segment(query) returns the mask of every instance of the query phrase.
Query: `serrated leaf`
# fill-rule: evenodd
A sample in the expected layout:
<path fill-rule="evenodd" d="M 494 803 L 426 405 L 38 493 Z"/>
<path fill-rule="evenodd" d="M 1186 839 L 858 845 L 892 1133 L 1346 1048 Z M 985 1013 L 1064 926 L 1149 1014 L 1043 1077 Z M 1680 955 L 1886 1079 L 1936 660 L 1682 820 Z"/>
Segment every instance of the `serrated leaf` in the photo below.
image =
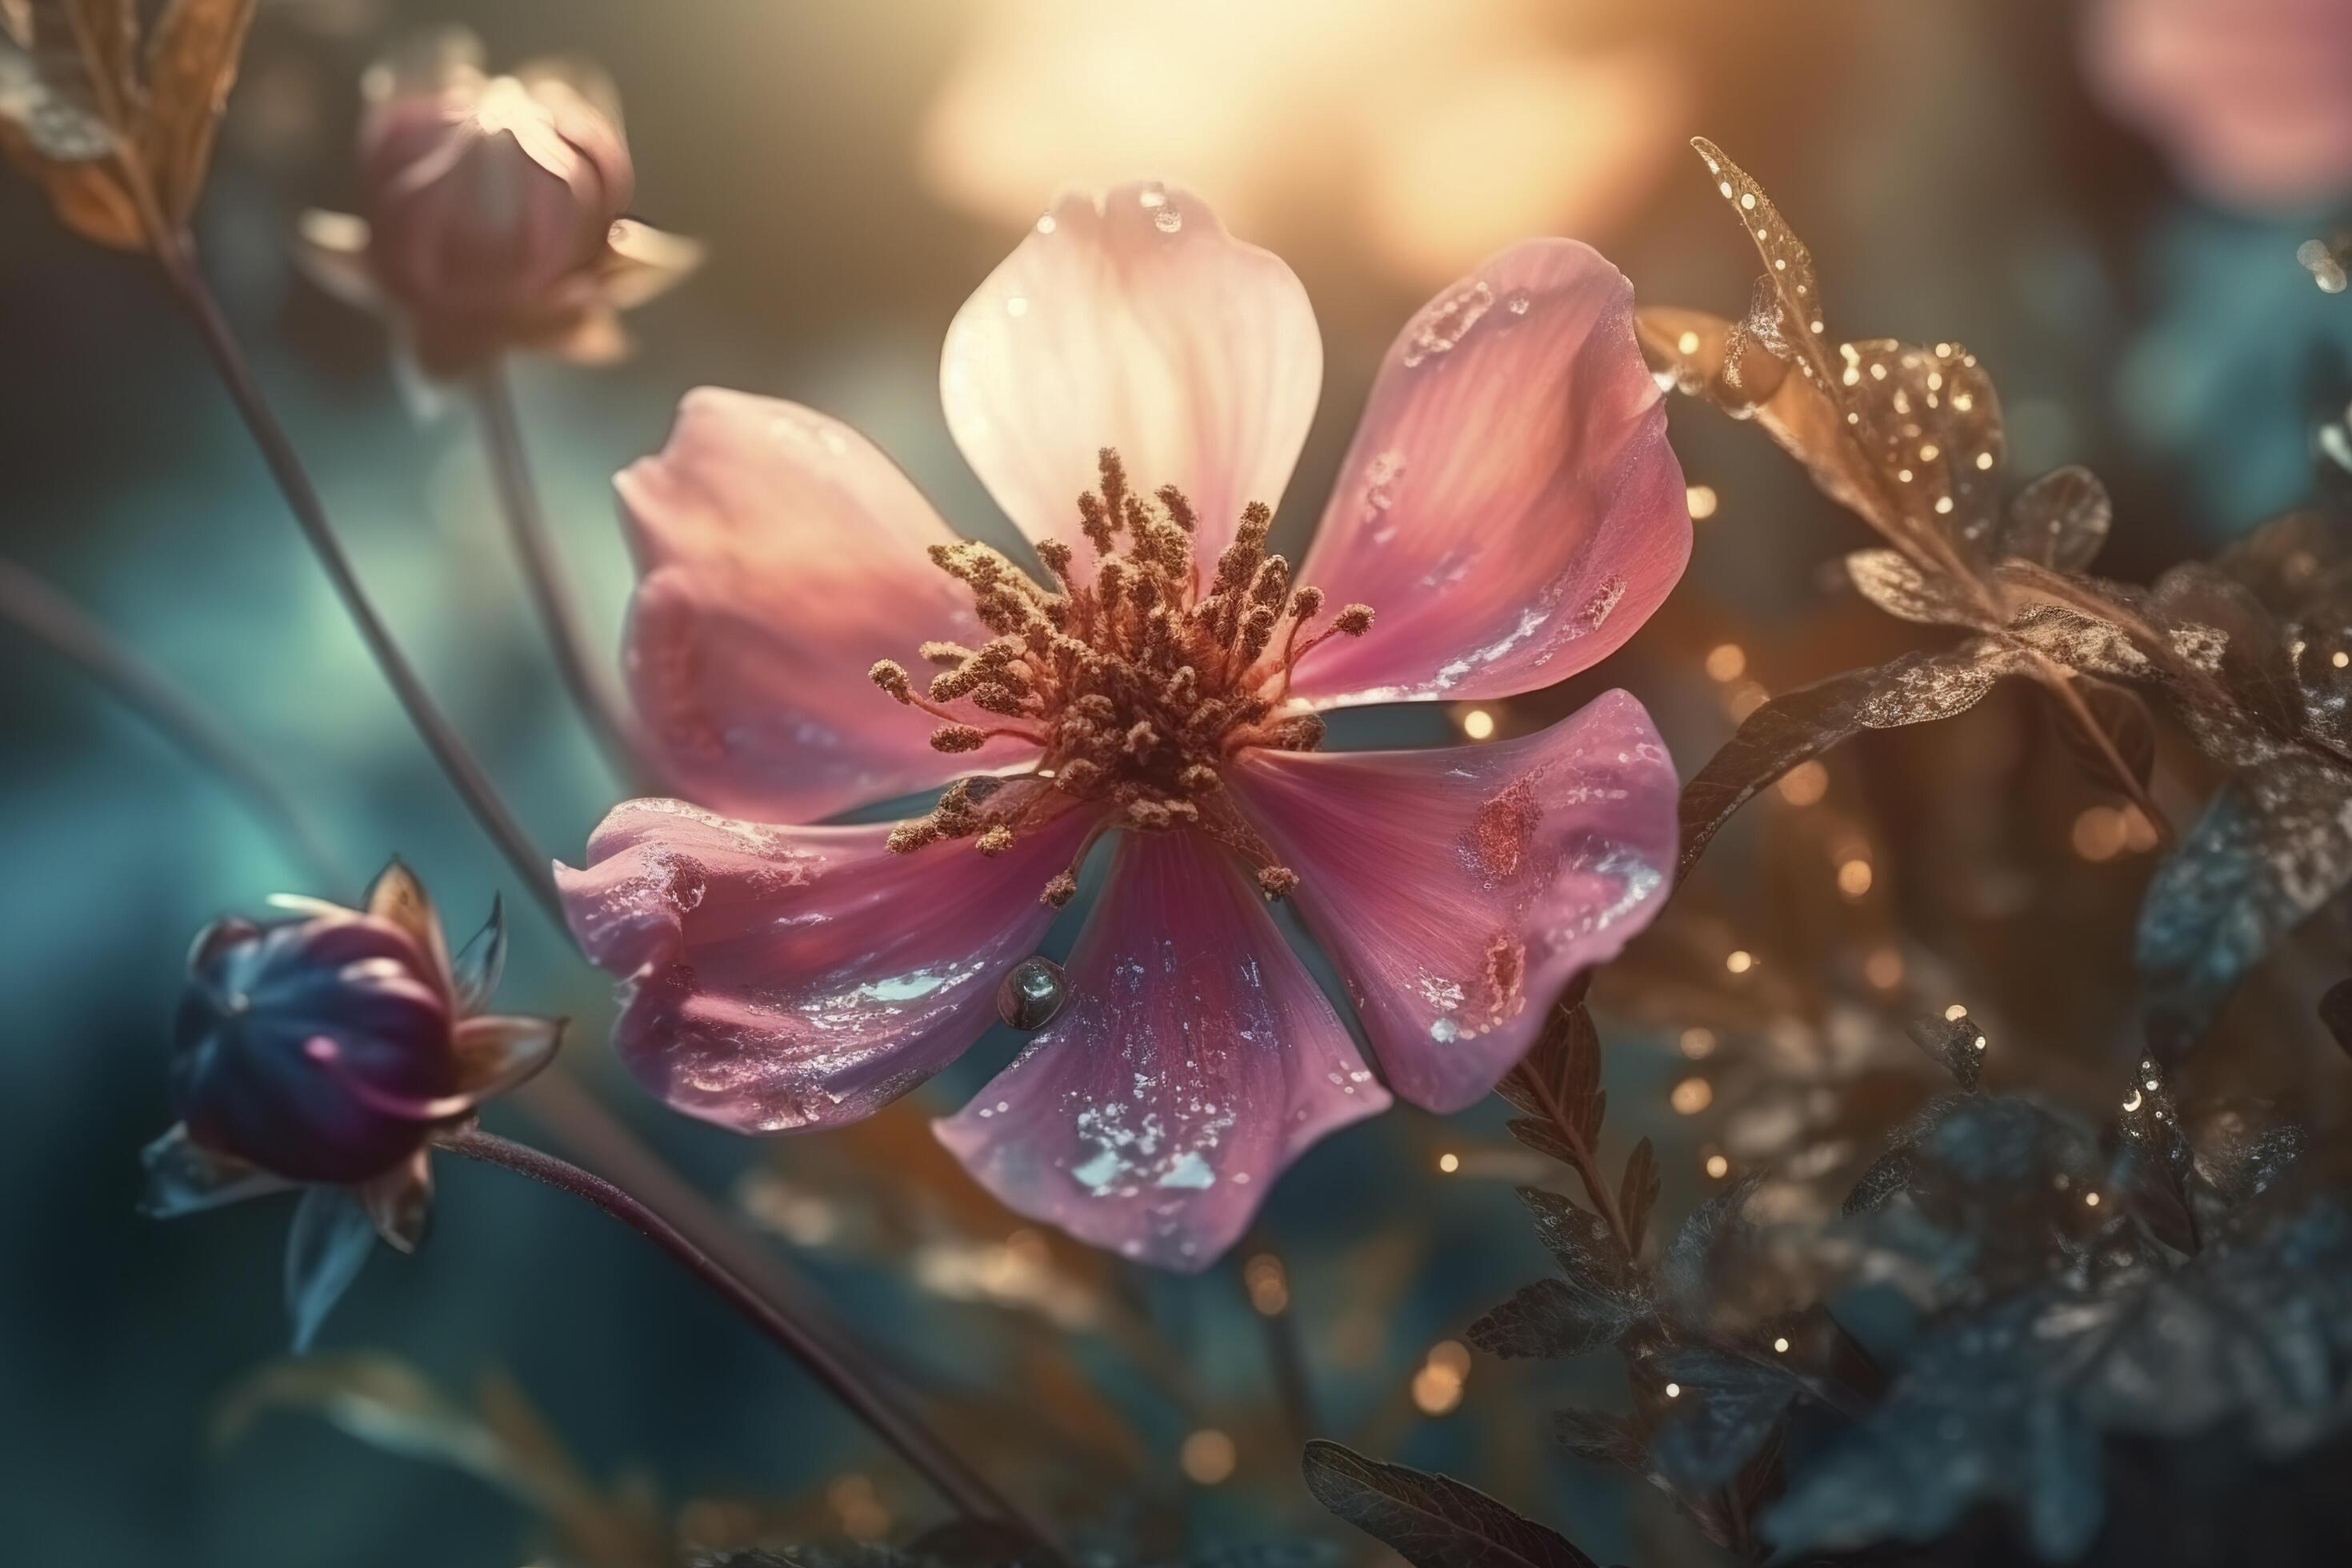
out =
<path fill-rule="evenodd" d="M 166 217 L 175 225 L 184 225 L 201 195 L 218 124 L 237 72 L 243 46 L 257 0 L 170 0 L 155 26 L 146 59 L 147 108 L 140 127 L 141 149 Z"/>
<path fill-rule="evenodd" d="M 1598 1292 L 1622 1292 L 1629 1287 L 1631 1262 L 1624 1256 L 1606 1221 L 1559 1194 L 1525 1185 L 1516 1190 L 1534 1218 L 1538 1237 L 1570 1281 Z"/>
<path fill-rule="evenodd" d="M 1664 1300 L 1686 1320 L 1702 1317 L 1714 1294 L 1711 1288 L 1719 1268 L 1749 1242 L 1754 1232 L 1744 1217 L 1745 1206 L 1761 1183 L 1761 1173 L 1749 1172 L 1707 1197 L 1691 1212 L 1664 1249 L 1656 1269 Z"/>
<path fill-rule="evenodd" d="M 2000 539 L 2000 553 L 2066 573 L 2085 569 L 2103 545 L 2112 523 L 2113 506 L 2103 483 L 2088 468 L 2070 466 L 2048 473 L 2029 485 L 2014 498 Z"/>
<path fill-rule="evenodd" d="M 1948 650 L 1909 653 L 1882 666 L 1848 671 L 1773 699 L 1758 708 L 1683 790 L 1680 806 L 1683 847 L 1678 875 L 1686 876 L 1714 836 L 1745 803 L 1796 766 L 1826 752 L 1864 729 L 1885 729 L 1952 718 L 1976 705 L 1998 680 L 2024 668 L 2024 656 L 1988 637 Z"/>
<path fill-rule="evenodd" d="M 1499 1357 L 1559 1359 L 1580 1355 L 1613 1343 L 1642 1317 L 1634 1302 L 1547 1277 L 1520 1289 L 1512 1298 L 1473 1321 L 1465 1332 L 1475 1347 Z"/>
<path fill-rule="evenodd" d="M 2344 773 L 2303 755 L 2288 755 L 2239 775 L 2222 788 L 2148 885 L 2138 922 L 2135 958 L 2146 987 L 2148 1038 L 2160 1059 L 2178 1062 L 2200 1042 L 2242 977 L 2301 922 L 2339 892 L 2352 877 L 2352 804 Z"/>
<path fill-rule="evenodd" d="M 1302 1464 L 1308 1490 L 1331 1512 L 1391 1548 L 1416 1568 L 1599 1568 L 1593 1560 L 1552 1530 L 1522 1517 L 1488 1496 L 1450 1478 L 1368 1459 L 1338 1444 L 1318 1438 L 1307 1444 Z"/>
<path fill-rule="evenodd" d="M 1619 1209 L 1637 1257 L 1643 1244 L 1649 1217 L 1662 1189 L 1662 1177 L 1650 1137 L 1644 1136 L 1639 1141 L 1627 1162 L 1619 1191 Z"/>

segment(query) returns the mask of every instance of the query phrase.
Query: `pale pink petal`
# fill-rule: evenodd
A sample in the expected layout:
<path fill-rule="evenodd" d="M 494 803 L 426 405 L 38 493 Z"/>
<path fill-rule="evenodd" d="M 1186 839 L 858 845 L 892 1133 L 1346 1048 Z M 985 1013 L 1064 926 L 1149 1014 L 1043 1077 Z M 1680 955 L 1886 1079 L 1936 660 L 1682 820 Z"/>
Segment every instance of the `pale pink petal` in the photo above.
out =
<path fill-rule="evenodd" d="M 1047 880 L 1068 866 L 1089 826 L 1076 811 L 1023 833 L 1007 853 L 984 858 L 966 843 L 945 843 L 901 856 L 884 847 L 888 826 L 786 827 L 736 822 L 675 801 L 641 800 L 615 808 L 590 840 L 587 869 L 556 868 L 573 935 L 591 960 L 625 981 L 625 1007 L 613 1035 L 617 1051 L 642 1085 L 677 1109 L 744 1132 L 772 1132 L 847 1122 L 876 1110 L 960 1055 L 993 1020 L 993 994 L 1004 972 L 1033 952 L 1055 912 L 1039 900 Z"/>
<path fill-rule="evenodd" d="M 1281 259 L 1228 236 L 1208 207 L 1186 192 L 1152 184 L 1121 185 L 1104 195 L 1067 193 L 957 313 L 946 339 L 940 380 L 947 420 L 961 449 L 1003 508 L 1032 539 L 1053 537 L 1080 545 L 1076 497 L 1096 486 L 1099 447 L 1116 447 L 1139 491 L 1176 484 L 1196 505 L 1208 553 L 1223 546 L 1245 502 L 1277 503 L 1311 423 L 1322 379 L 1320 336 L 1303 287 Z"/>
<path fill-rule="evenodd" d="M 1640 702 L 1615 690 L 1546 731 L 1507 742 L 1416 752 L 1337 753 L 1247 752 L 1228 775 L 1252 820 L 1302 882 L 1292 895 L 1309 928 L 1339 968 L 1391 1088 L 1410 1102 L 1448 1112 L 1475 1101 L 1528 1049 L 1550 1002 L 1578 971 L 1613 957 L 1665 900 L 1676 851 L 1676 781 L 1672 763 Z"/>
<path fill-rule="evenodd" d="M 912 483 L 875 447 L 849 427 L 792 403 L 707 387 L 687 395 L 664 450 L 625 469 L 615 480 L 641 577 L 629 618 L 626 668 L 656 759 L 673 789 L 719 811 L 770 821 L 808 821 L 880 798 L 919 791 L 1022 754 L 1013 742 L 952 759 L 929 748 L 930 721 L 887 698 L 867 677 L 882 658 L 914 666 L 919 641 L 984 639 L 965 589 L 929 563 L 926 549 L 956 539 Z"/>
<path fill-rule="evenodd" d="M 1222 849 L 1193 834 L 1122 834 L 1108 885 L 1067 965 L 1072 995 L 1062 1016 L 958 1115 L 934 1124 L 942 1142 L 1008 1206 L 1097 1246 L 1175 1269 L 1202 1269 L 1236 1241 L 1282 1169 L 1325 1134 L 1389 1104 L 1332 1009 Z"/>
<path fill-rule="evenodd" d="M 1693 542 L 1685 481 L 1667 439 L 1664 402 L 1635 342 L 1631 284 L 1600 255 L 1579 242 L 1531 240 L 1499 253 L 1441 295 L 1411 321 L 1391 349 L 1298 580 L 1324 590 L 1332 607 L 1360 601 L 1377 613 L 1369 636 L 1328 640 L 1302 661 L 1295 689 L 1320 706 L 1421 699 L 1501 697 L 1549 686 L 1592 665 L 1620 646 L 1646 620 L 1681 575 Z"/>

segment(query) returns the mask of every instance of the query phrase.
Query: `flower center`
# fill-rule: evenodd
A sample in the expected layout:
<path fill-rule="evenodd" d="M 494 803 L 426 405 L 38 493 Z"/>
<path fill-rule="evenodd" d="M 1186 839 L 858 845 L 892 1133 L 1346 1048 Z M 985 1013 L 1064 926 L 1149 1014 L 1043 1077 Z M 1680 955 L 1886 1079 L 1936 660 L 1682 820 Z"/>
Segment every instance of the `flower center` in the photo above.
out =
<path fill-rule="evenodd" d="M 1325 726 L 1312 712 L 1286 711 L 1295 665 L 1332 635 L 1360 636 L 1372 625 L 1370 607 L 1349 604 L 1317 631 L 1325 596 L 1312 586 L 1294 586 L 1287 560 L 1265 549 L 1273 514 L 1261 501 L 1244 508 L 1235 536 L 1205 573 L 1196 552 L 1197 513 L 1173 485 L 1147 499 L 1131 489 L 1117 452 L 1100 451 L 1100 488 L 1077 498 L 1083 532 L 1097 560 L 1091 574 L 1078 569 L 1069 544 L 1045 540 L 1035 548 L 1059 589 L 1044 588 L 995 549 L 971 542 L 932 547 L 933 563 L 971 588 L 979 620 L 993 637 L 977 650 L 955 643 L 923 644 L 921 657 L 942 668 L 919 693 L 904 666 L 884 659 L 870 675 L 890 697 L 940 719 L 930 743 L 944 753 L 971 752 L 998 736 L 1026 740 L 1045 753 L 1032 772 L 1015 778 L 971 777 L 950 786 L 931 814 L 895 829 L 889 847 L 905 853 L 944 839 L 971 838 L 983 855 L 1003 854 L 1022 832 L 1084 802 L 1108 805 L 1104 824 L 1153 832 L 1196 826 L 1244 856 L 1268 898 L 1281 898 L 1298 883 L 1224 795 L 1224 764 L 1246 747 L 1307 752 L 1320 743 Z M 1058 907 L 1076 892 L 1073 870 L 1049 881 L 1044 899 Z"/>

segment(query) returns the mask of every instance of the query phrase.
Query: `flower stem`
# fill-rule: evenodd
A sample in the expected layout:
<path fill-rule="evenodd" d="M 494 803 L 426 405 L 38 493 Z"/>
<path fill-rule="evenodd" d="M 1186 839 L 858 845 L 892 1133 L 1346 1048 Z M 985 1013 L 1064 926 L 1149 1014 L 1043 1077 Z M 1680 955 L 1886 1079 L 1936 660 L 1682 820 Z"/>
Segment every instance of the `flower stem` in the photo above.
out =
<path fill-rule="evenodd" d="M 908 1415 L 874 1398 L 866 1385 L 839 1363 L 833 1349 L 768 1301 L 666 1219 L 614 1184 L 529 1145 L 470 1128 L 440 1135 L 435 1142 L 454 1153 L 509 1170 L 583 1199 L 646 1237 L 785 1351 L 824 1388 L 874 1431 L 955 1508 L 973 1518 L 1011 1524 L 1036 1535 L 1037 1529 L 934 1435 Z"/>
<path fill-rule="evenodd" d="M 341 887 L 345 875 L 339 860 L 300 803 L 248 757 L 238 740 L 219 718 L 151 665 L 105 626 L 37 576 L 9 562 L 0 560 L 0 618 L 78 667 L 244 798 L 257 816 L 280 835 L 285 845 L 322 886 Z"/>
<path fill-rule="evenodd" d="M 184 242 L 165 233 L 155 236 L 158 258 L 310 546 L 323 566 L 351 618 L 417 731 L 464 801 L 522 882 L 561 924 L 562 906 L 552 879 L 550 858 L 536 848 L 471 752 L 431 696 L 372 602 L 327 514 L 320 497 L 262 391 L 236 339 Z"/>
<path fill-rule="evenodd" d="M 563 683 L 582 718 L 616 775 L 639 795 L 661 794 L 661 786 L 650 777 L 631 721 L 592 648 L 532 477 L 509 377 L 502 359 L 491 358 L 473 379 L 483 441 L 496 482 L 507 531 Z"/>

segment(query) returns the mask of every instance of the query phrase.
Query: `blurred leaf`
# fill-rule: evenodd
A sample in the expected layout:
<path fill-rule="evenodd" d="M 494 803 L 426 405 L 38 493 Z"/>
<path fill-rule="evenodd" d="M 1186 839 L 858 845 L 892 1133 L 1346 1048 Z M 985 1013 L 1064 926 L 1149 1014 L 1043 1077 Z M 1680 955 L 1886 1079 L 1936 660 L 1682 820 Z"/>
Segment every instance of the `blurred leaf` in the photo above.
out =
<path fill-rule="evenodd" d="M 1555 1437 L 1572 1455 L 1591 1462 L 1613 1466 L 1640 1473 L 1648 1468 L 1648 1453 L 1629 1418 L 1611 1413 L 1580 1409 L 1566 1409 L 1555 1413 Z"/>
<path fill-rule="evenodd" d="M 136 24 L 130 0 L 7 0 L 0 5 L 0 149 L 44 187 L 60 221 L 87 238 L 119 248 L 141 248 L 145 231 L 116 157 L 136 109 L 137 84 L 131 69 Z"/>
<path fill-rule="evenodd" d="M 140 147 L 164 215 L 174 226 L 184 226 L 201 195 L 219 120 L 238 71 L 239 58 L 257 0 L 170 0 L 156 25 L 147 56 L 147 110 L 140 124 Z"/>
<path fill-rule="evenodd" d="M 2137 937 L 2137 962 L 2147 989 L 2148 1037 L 2159 1058 L 2178 1062 L 2201 1041 L 2244 973 L 2352 879 L 2352 807 L 2344 773 L 2307 757 L 2293 754 L 2243 773 L 2225 785 L 2151 881 L 2143 901 Z"/>
<path fill-rule="evenodd" d="M 2022 669 L 2024 656 L 1990 638 L 1980 638 L 1948 650 L 1907 654 L 1878 667 L 1843 673 L 1770 700 L 1751 712 L 1739 729 L 1683 789 L 1680 810 L 1683 841 L 1680 874 L 1685 877 L 1718 829 L 1748 800 L 1795 767 L 1822 754 L 1864 729 L 1885 729 L 1952 718 L 1978 703 L 1998 680 Z"/>
<path fill-rule="evenodd" d="M 2352 1054 L 2352 978 L 2335 983 L 2322 996 L 2317 1005 L 2317 1014 L 2339 1047 L 2348 1054 Z"/>
<path fill-rule="evenodd" d="M 1522 1517 L 1486 1495 L 1454 1480 L 1365 1458 L 1335 1443 L 1318 1439 L 1307 1446 L 1303 1468 L 1308 1489 L 1328 1510 L 1391 1547 L 1417 1568 L 1598 1568 L 1593 1560 L 1552 1531 Z"/>
<path fill-rule="evenodd" d="M 1686 1492 L 1705 1494 L 1731 1483 L 1769 1439 L 1802 1390 L 1800 1383 L 1786 1365 L 1762 1363 L 1703 1346 L 1678 1352 L 1663 1367 L 1679 1388 L 1674 1413 L 1652 1437 L 1651 1457 L 1660 1472 Z"/>
<path fill-rule="evenodd" d="M 2089 676 L 2076 676 L 2074 682 L 2075 691 L 2128 771 L 2128 777 L 2118 776 L 2105 752 L 2084 731 L 2064 709 L 2056 710 L 2058 737 L 2079 769 L 2093 782 L 2112 792 L 2127 795 L 2145 786 L 2152 774 L 2156 753 L 2156 736 L 2153 720 L 2147 704 L 2135 691 Z"/>
<path fill-rule="evenodd" d="M 512 1483 L 512 1469 L 502 1444 L 477 1417 L 448 1399 L 411 1366 L 391 1356 L 373 1352 L 323 1354 L 273 1363 L 247 1377 L 230 1393 L 214 1424 L 214 1439 L 224 1444 L 239 1439 L 259 1415 L 274 1408 L 313 1412 L 357 1439 L 391 1453 L 449 1465 L 504 1487 Z"/>
<path fill-rule="evenodd" d="M 1664 1298 L 1683 1316 L 1695 1319 L 1704 1315 L 1718 1268 L 1752 1239 L 1752 1229 L 1744 1218 L 1744 1208 L 1760 1184 L 1762 1175 L 1752 1171 L 1709 1195 L 1691 1212 L 1665 1248 L 1656 1269 Z"/>
<path fill-rule="evenodd" d="M 2031 483 L 2012 500 L 2000 553 L 2064 572 L 2078 572 L 2086 568 L 2105 540 L 2112 522 L 2113 506 L 2102 481 L 2090 470 L 2076 465 L 2055 469 Z"/>
<path fill-rule="evenodd" d="M 307 1349 L 329 1312 L 355 1279 L 377 1239 L 374 1223 L 363 1203 L 349 1189 L 336 1185 L 310 1185 L 297 1205 L 288 1240 L 284 1268 L 285 1298 L 292 1324 L 292 1345 L 298 1353 Z"/>
<path fill-rule="evenodd" d="M 1848 1216 L 1867 1215 L 1912 1187 L 1919 1168 L 1915 1148 L 1953 1111 L 1968 1102 L 1963 1096 L 1947 1095 L 1932 1100 L 1889 1137 L 1885 1150 L 1861 1173 L 1842 1204 L 1842 1212 Z"/>

